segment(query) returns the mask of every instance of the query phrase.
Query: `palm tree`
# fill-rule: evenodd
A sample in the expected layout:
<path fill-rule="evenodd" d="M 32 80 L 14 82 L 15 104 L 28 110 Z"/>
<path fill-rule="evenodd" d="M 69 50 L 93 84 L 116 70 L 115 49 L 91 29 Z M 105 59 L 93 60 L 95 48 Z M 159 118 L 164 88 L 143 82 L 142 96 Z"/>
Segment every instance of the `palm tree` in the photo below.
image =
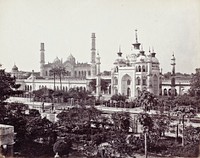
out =
<path fill-rule="evenodd" d="M 66 73 L 65 67 L 62 66 L 64 65 L 59 64 L 61 65 L 53 65 L 52 69 L 50 70 L 50 74 L 53 75 L 54 79 L 54 91 L 55 89 L 55 77 L 58 76 L 60 81 L 60 90 L 62 90 L 62 75 L 63 77 Z"/>
<path fill-rule="evenodd" d="M 138 119 L 141 124 L 143 127 L 144 136 L 145 140 L 145 158 L 147 158 L 147 134 L 150 133 L 148 132 L 152 130 L 153 126 L 153 122 L 149 114 L 147 113 L 141 113 L 138 115 Z"/>

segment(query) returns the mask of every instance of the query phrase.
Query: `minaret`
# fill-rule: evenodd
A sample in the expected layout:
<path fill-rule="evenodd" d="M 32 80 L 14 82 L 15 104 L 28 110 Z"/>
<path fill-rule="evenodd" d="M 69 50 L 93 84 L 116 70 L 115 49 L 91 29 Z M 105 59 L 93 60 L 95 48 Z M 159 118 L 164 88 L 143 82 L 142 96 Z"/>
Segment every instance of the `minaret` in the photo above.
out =
<path fill-rule="evenodd" d="M 135 33 L 136 42 L 133 44 L 132 44 L 134 47 L 134 49 L 139 50 L 140 50 L 140 43 L 138 43 L 137 30 L 136 28 Z"/>
<path fill-rule="evenodd" d="M 96 41 L 95 33 L 92 33 L 92 37 L 91 35 L 92 41 L 91 56 L 91 75 L 93 78 L 96 74 L 96 60 L 95 62 L 96 58 L 96 43 L 95 39 Z"/>
<path fill-rule="evenodd" d="M 45 52 L 44 54 L 45 50 L 44 47 L 44 43 L 41 43 L 40 54 L 40 76 L 42 76 L 43 78 L 44 74 L 44 70 L 45 58 Z"/>
<path fill-rule="evenodd" d="M 96 59 L 97 69 L 96 85 L 96 94 L 97 98 L 99 98 L 101 93 L 101 81 L 100 66 L 101 62 L 100 61 L 100 57 L 98 52 Z"/>
<path fill-rule="evenodd" d="M 149 46 L 149 52 L 147 66 L 147 88 L 149 92 L 153 93 L 153 89 L 151 88 L 153 88 L 152 81 L 152 56 L 151 51 Z"/>
<path fill-rule="evenodd" d="M 176 63 L 175 62 L 175 57 L 173 53 L 171 60 L 172 69 L 171 80 L 171 95 L 172 99 L 174 99 L 175 93 L 175 67 Z"/>

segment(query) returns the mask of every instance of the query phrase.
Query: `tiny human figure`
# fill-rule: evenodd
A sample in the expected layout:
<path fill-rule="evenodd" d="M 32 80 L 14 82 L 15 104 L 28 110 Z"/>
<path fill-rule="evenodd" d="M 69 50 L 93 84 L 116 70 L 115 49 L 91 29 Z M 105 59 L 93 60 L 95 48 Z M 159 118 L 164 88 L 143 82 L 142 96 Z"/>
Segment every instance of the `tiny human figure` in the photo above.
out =
<path fill-rule="evenodd" d="M 44 101 L 42 104 L 42 111 L 44 112 L 45 111 L 44 108 Z"/>
<path fill-rule="evenodd" d="M 53 113 L 54 109 L 54 104 L 52 102 L 52 109 L 51 109 Z"/>

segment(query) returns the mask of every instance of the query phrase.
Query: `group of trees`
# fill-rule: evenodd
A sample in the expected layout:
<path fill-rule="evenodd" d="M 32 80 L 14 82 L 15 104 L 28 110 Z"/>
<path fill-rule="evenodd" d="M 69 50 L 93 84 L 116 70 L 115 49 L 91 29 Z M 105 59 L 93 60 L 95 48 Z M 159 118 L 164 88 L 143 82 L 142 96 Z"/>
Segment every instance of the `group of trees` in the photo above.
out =
<path fill-rule="evenodd" d="M 137 118 L 138 122 L 142 125 L 143 132 L 138 138 L 133 131 L 133 126 L 136 123 L 128 112 L 114 113 L 111 116 L 105 115 L 93 106 L 88 107 L 82 106 L 66 109 L 57 115 L 58 119 L 58 123 L 53 123 L 45 118 L 42 118 L 38 111 L 33 109 L 29 109 L 27 105 L 16 103 L 7 103 L 4 101 L 15 92 L 18 86 L 15 83 L 15 78 L 13 78 L 3 70 L 0 71 L 0 87 L 5 90 L 0 91 L 0 123 L 13 125 L 16 133 L 16 150 L 18 150 L 26 156 L 28 155 L 34 157 L 40 156 L 45 154 L 49 155 L 53 154 L 53 151 L 59 155 L 67 155 L 75 150 L 88 157 L 110 157 L 114 156 L 125 157 L 129 156 L 133 157 L 135 152 L 144 152 L 148 151 L 155 152 L 159 149 L 160 152 L 177 155 L 168 151 L 179 146 L 166 139 L 165 133 L 169 128 L 170 121 L 177 117 L 169 115 L 171 111 L 180 115 L 180 113 L 183 120 L 186 115 L 195 113 L 192 106 L 196 104 L 196 100 L 187 96 L 182 96 L 178 97 L 173 100 L 156 98 L 153 94 L 143 91 L 135 101 L 136 105 L 141 107 L 144 109 L 144 113 L 139 114 Z M 184 148 L 179 148 L 186 150 L 190 143 L 199 144 L 199 128 L 189 127 L 184 127 L 183 124 L 184 140 Z M 89 94 L 76 89 L 71 89 L 68 94 L 65 94 L 66 98 L 88 99 Z M 148 112 L 156 107 L 160 107 L 163 106 L 169 106 L 172 108 L 165 108 L 155 115 L 149 115 Z M 44 97 L 55 95 L 54 91 L 41 91 L 35 92 L 36 96 L 44 95 Z M 122 96 L 116 96 L 111 99 L 119 101 L 126 101 Z M 160 140 L 164 140 L 167 144 L 162 144 Z M 168 110 L 166 114 L 166 109 Z"/>

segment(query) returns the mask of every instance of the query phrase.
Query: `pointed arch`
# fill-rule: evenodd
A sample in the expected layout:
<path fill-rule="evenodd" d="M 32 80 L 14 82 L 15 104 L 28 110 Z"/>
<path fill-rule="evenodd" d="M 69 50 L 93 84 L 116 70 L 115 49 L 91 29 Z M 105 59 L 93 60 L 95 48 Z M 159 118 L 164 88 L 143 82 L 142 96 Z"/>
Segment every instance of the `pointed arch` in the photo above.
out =
<path fill-rule="evenodd" d="M 123 94 L 127 96 L 131 96 L 131 80 L 132 80 L 130 75 L 126 74 L 122 77 L 121 84 L 121 94 Z"/>
<path fill-rule="evenodd" d="M 138 68 L 138 72 L 141 72 L 141 66 L 139 64 Z"/>
<path fill-rule="evenodd" d="M 136 80 L 136 85 L 140 85 L 141 84 L 141 80 L 140 77 L 137 77 Z"/>
<path fill-rule="evenodd" d="M 145 72 L 146 71 L 145 66 L 146 65 L 142 65 L 142 72 Z"/>

